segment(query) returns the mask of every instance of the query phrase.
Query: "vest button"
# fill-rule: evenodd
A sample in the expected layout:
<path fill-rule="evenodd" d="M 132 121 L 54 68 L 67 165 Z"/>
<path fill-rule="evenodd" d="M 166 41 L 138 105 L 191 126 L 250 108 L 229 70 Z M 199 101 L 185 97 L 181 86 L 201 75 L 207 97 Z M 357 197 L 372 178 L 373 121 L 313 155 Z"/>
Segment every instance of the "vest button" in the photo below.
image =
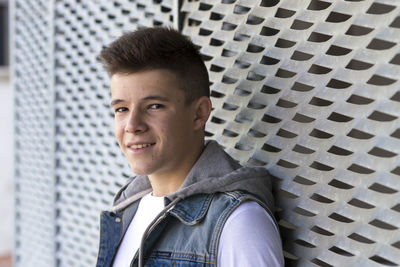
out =
<path fill-rule="evenodd" d="M 117 217 L 115 220 L 116 223 L 117 221 L 117 223 L 121 222 L 121 218 Z"/>

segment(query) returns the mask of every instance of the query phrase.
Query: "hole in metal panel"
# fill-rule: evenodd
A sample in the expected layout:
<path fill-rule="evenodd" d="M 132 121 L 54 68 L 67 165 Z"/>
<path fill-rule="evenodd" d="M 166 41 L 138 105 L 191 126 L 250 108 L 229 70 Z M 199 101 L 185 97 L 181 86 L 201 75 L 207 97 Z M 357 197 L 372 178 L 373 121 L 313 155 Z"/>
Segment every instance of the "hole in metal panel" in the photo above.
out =
<path fill-rule="evenodd" d="M 273 36 L 277 34 L 280 30 L 264 26 L 261 31 L 260 34 L 260 35 L 265 36 Z"/>
<path fill-rule="evenodd" d="M 327 51 L 326 54 L 328 55 L 337 56 L 341 56 L 349 54 L 352 50 L 344 47 L 333 45 L 331 45 Z"/>
<path fill-rule="evenodd" d="M 373 64 L 353 59 L 354 60 L 351 60 L 345 68 L 355 70 L 365 70 L 370 68 L 374 65 Z"/>
<path fill-rule="evenodd" d="M 275 74 L 276 77 L 285 78 L 291 78 L 295 76 L 296 74 L 297 73 L 293 72 L 279 68 Z"/>
<path fill-rule="evenodd" d="M 278 59 L 266 56 L 263 56 L 260 62 L 261 64 L 268 65 L 274 65 L 278 63 L 279 62 L 281 61 Z"/>
<path fill-rule="evenodd" d="M 364 105 L 372 103 L 375 100 L 354 94 L 352 94 L 346 101 L 346 102 L 359 105 Z"/>
<path fill-rule="evenodd" d="M 334 246 L 329 249 L 329 250 L 333 252 L 342 256 L 351 257 L 355 255 L 351 253 L 336 246 Z"/>
<path fill-rule="evenodd" d="M 372 244 L 376 242 L 372 240 L 361 235 L 356 233 L 353 233 L 348 236 L 351 239 L 361 243 L 368 244 Z"/>
<path fill-rule="evenodd" d="M 277 103 L 276 105 L 280 107 L 287 108 L 292 108 L 297 106 L 297 104 L 287 100 L 280 98 Z"/>
<path fill-rule="evenodd" d="M 292 24 L 290 28 L 296 30 L 304 30 L 309 28 L 314 24 L 309 22 L 308 22 L 296 19 L 295 19 Z"/>
<path fill-rule="evenodd" d="M 313 129 L 311 133 L 309 135 L 317 138 L 324 139 L 328 139 L 332 137 L 333 137 L 333 135 L 329 133 L 316 129 Z"/>
<path fill-rule="evenodd" d="M 281 90 L 270 86 L 264 85 L 263 86 L 261 90 L 261 93 L 271 94 L 275 94 L 281 91 Z"/>
<path fill-rule="evenodd" d="M 340 147 L 333 145 L 327 152 L 337 155 L 343 156 L 347 156 L 352 154 L 355 152 L 350 151 Z"/>
<path fill-rule="evenodd" d="M 347 223 L 351 223 L 355 221 L 349 218 L 339 214 L 335 212 L 330 215 L 329 214 L 329 218 L 333 219 L 340 222 Z"/>
<path fill-rule="evenodd" d="M 326 22 L 337 23 L 344 22 L 348 20 L 348 19 L 352 17 L 351 15 L 341 13 L 333 11 L 329 14 L 329 15 L 326 20 Z"/>
<path fill-rule="evenodd" d="M 375 219 L 368 223 L 376 227 L 387 230 L 395 230 L 399 229 L 397 227 L 385 222 L 378 219 Z"/>
<path fill-rule="evenodd" d="M 262 23 L 265 19 L 257 16 L 251 15 L 249 15 L 247 20 L 246 23 L 246 24 L 251 25 L 257 25 Z"/>
<path fill-rule="evenodd" d="M 297 239 L 293 242 L 301 246 L 309 248 L 315 248 L 316 246 L 312 244 L 301 239 Z"/>
<path fill-rule="evenodd" d="M 333 203 L 334 201 L 326 197 L 316 193 L 315 193 L 309 198 L 312 199 L 318 202 L 328 204 Z"/>
<path fill-rule="evenodd" d="M 251 43 L 250 42 L 246 50 L 246 51 L 252 53 L 258 53 L 262 52 L 265 48 L 263 46 L 259 46 Z"/>
<path fill-rule="evenodd" d="M 332 3 L 324 1 L 318 0 L 312 0 L 307 8 L 309 10 L 311 10 L 318 11 L 326 9 L 330 6 L 331 6 Z"/>
<path fill-rule="evenodd" d="M 316 214 L 308 210 L 302 209 L 304 208 L 297 207 L 293 209 L 294 212 L 307 217 L 311 217 L 316 216 Z"/>
<path fill-rule="evenodd" d="M 315 152 L 315 150 L 309 148 L 296 144 L 294 148 L 292 150 L 299 153 L 304 154 L 311 154 Z"/>
<path fill-rule="evenodd" d="M 326 74 L 332 71 L 332 69 L 330 68 L 325 67 L 320 65 L 312 64 L 308 71 L 309 73 L 318 74 L 318 75 L 322 74 Z"/>
<path fill-rule="evenodd" d="M 370 174 L 376 172 L 373 170 L 368 168 L 354 163 L 355 164 L 353 164 L 349 167 L 347 169 L 353 172 L 359 173 L 362 174 Z"/>
<path fill-rule="evenodd" d="M 377 50 L 386 50 L 391 48 L 396 45 L 396 43 L 380 39 L 374 38 L 369 44 L 367 47 L 368 49 Z"/>
<path fill-rule="evenodd" d="M 389 5 L 381 3 L 378 3 L 374 2 L 366 12 L 368 14 L 372 14 L 376 15 L 385 14 L 390 12 L 396 8 L 396 6 Z"/>
<path fill-rule="evenodd" d="M 232 137 L 237 137 L 239 134 L 226 129 L 224 129 L 224 131 L 222 133 L 223 136 Z"/>
<path fill-rule="evenodd" d="M 394 194 L 398 192 L 398 191 L 384 185 L 378 183 L 374 183 L 369 187 L 367 187 L 371 190 L 381 193 L 390 194 Z"/>
<path fill-rule="evenodd" d="M 322 43 L 320 42 L 325 42 L 332 38 L 332 36 L 330 35 L 328 35 L 316 32 L 312 32 L 309 37 L 308 40 L 308 41 L 313 42 Z"/>
<path fill-rule="evenodd" d="M 314 87 L 303 83 L 297 82 L 295 82 L 291 88 L 291 90 L 302 92 L 305 92 L 310 91 L 315 88 Z"/>
<path fill-rule="evenodd" d="M 234 8 L 234 9 L 233 13 L 236 14 L 245 14 L 249 12 L 251 10 L 249 9 L 251 8 L 240 5 L 236 4 Z"/>
<path fill-rule="evenodd" d="M 396 28 L 400 28 L 400 16 L 396 17 L 393 21 L 389 26 L 389 27 Z"/>
<path fill-rule="evenodd" d="M 352 199 L 347 203 L 349 204 L 356 207 L 366 209 L 372 209 L 376 207 L 364 201 L 360 200 L 356 198 L 354 198 Z"/>
<path fill-rule="evenodd" d="M 280 18 L 288 18 L 294 15 L 296 12 L 291 10 L 282 8 L 278 8 L 276 13 L 275 16 L 275 17 Z"/>
<path fill-rule="evenodd" d="M 395 130 L 390 136 L 395 138 L 400 139 L 400 128 L 399 128 Z"/>
<path fill-rule="evenodd" d="M 227 22 L 224 21 L 221 27 L 221 30 L 230 31 L 235 30 L 237 27 L 237 25 Z"/>
<path fill-rule="evenodd" d="M 374 137 L 374 135 L 364 132 L 360 130 L 354 129 L 352 129 L 347 135 L 347 136 L 358 139 L 362 139 L 366 140 Z"/>
<path fill-rule="evenodd" d="M 360 36 L 365 35 L 373 31 L 375 29 L 367 27 L 358 25 L 351 25 L 345 34 L 347 35 L 354 36 Z"/>
<path fill-rule="evenodd" d="M 277 0 L 262 0 L 260 4 L 259 5 L 263 7 L 272 7 L 279 3 L 281 1 Z"/>
<path fill-rule="evenodd" d="M 313 226 L 310 230 L 319 234 L 327 236 L 332 236 L 335 234 L 331 232 L 318 226 Z"/>
<path fill-rule="evenodd" d="M 328 118 L 327 119 L 332 121 L 339 122 L 348 122 L 352 120 L 353 120 L 353 118 L 336 112 L 332 112 Z"/>
<path fill-rule="evenodd" d="M 352 84 L 347 82 L 335 79 L 331 79 L 326 86 L 330 88 L 339 89 L 345 89 L 351 86 Z"/>
<path fill-rule="evenodd" d="M 275 44 L 275 47 L 282 48 L 289 48 L 295 45 L 297 43 L 295 42 L 284 39 L 280 38 L 279 37 Z"/>
<path fill-rule="evenodd" d="M 222 107 L 223 109 L 233 111 L 233 110 L 237 110 L 239 107 L 240 106 L 224 102 L 223 106 Z"/>
<path fill-rule="evenodd" d="M 389 260 L 377 255 L 375 255 L 369 258 L 369 259 L 383 265 L 390 266 L 397 266 L 399 265 Z"/>
<path fill-rule="evenodd" d="M 280 129 L 277 133 L 276 135 L 279 136 L 286 138 L 294 138 L 298 136 L 297 134 L 287 131 L 283 129 Z"/>
<path fill-rule="evenodd" d="M 263 133 L 252 128 L 248 131 L 248 135 L 252 137 L 259 138 L 265 137 L 268 134 Z"/>
<path fill-rule="evenodd" d="M 316 183 L 312 181 L 301 176 L 298 175 L 292 180 L 300 184 L 307 185 L 312 185 L 316 184 Z"/>
<path fill-rule="evenodd" d="M 316 97 L 313 97 L 308 104 L 312 105 L 317 106 L 323 107 L 331 105 L 333 102 L 331 101 Z"/>
<path fill-rule="evenodd" d="M 299 113 L 296 113 L 294 117 L 291 119 L 294 121 L 302 123 L 309 123 L 315 121 L 315 118 L 310 117 Z"/>
<path fill-rule="evenodd" d="M 262 119 L 262 121 L 270 123 L 278 123 L 282 121 L 281 119 L 265 114 Z"/>
<path fill-rule="evenodd" d="M 312 168 L 322 171 L 330 171 L 334 169 L 334 168 L 325 164 L 320 163 L 320 162 L 315 161 L 309 166 Z"/>
<path fill-rule="evenodd" d="M 295 50 L 292 55 L 291 58 L 293 60 L 301 61 L 305 61 L 311 59 L 314 55 L 306 53 L 296 50 Z"/>
<path fill-rule="evenodd" d="M 400 102 L 400 91 L 398 91 L 389 99 L 395 101 Z"/>
<path fill-rule="evenodd" d="M 334 266 L 327 263 L 317 258 L 315 258 L 311 260 L 311 262 L 319 266 L 324 267 L 334 267 Z"/>
<path fill-rule="evenodd" d="M 261 149 L 269 152 L 273 152 L 274 153 L 282 151 L 283 150 L 279 148 L 268 144 L 266 142 Z"/>
<path fill-rule="evenodd" d="M 391 173 L 396 175 L 400 176 L 400 166 L 397 166 L 396 168 L 391 171 Z"/>
<path fill-rule="evenodd" d="M 390 158 L 399 155 L 395 153 L 381 148 L 375 146 L 367 153 L 378 157 Z"/>
<path fill-rule="evenodd" d="M 385 122 L 390 121 L 396 120 L 398 118 L 389 114 L 378 111 L 375 111 L 369 115 L 368 118 L 369 119 L 377 121 Z"/>
<path fill-rule="evenodd" d="M 390 85 L 396 82 L 397 80 L 386 77 L 379 75 L 373 75 L 367 82 L 367 84 L 370 84 L 379 86 L 383 86 Z"/>
<path fill-rule="evenodd" d="M 277 163 L 277 165 L 287 168 L 293 169 L 294 168 L 298 167 L 299 165 L 293 163 L 282 159 L 280 159 Z"/>

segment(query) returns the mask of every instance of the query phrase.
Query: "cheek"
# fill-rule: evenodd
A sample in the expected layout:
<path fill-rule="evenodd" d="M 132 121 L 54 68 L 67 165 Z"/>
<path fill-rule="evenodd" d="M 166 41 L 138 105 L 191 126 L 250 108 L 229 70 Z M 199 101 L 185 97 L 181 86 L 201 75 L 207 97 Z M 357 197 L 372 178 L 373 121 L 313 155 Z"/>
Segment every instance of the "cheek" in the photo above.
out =
<path fill-rule="evenodd" d="M 120 122 L 115 121 L 114 124 L 114 134 L 119 144 L 122 140 L 123 132 L 123 127 Z"/>

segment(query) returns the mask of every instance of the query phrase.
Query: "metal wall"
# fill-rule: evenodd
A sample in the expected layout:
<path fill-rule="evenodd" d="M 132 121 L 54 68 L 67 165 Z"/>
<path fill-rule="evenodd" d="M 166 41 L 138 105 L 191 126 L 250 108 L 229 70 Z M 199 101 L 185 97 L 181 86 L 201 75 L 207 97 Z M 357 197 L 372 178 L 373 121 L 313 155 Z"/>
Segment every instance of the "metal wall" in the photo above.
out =
<path fill-rule="evenodd" d="M 96 58 L 102 47 L 124 32 L 143 26 L 180 24 L 184 33 L 200 46 L 210 73 L 214 109 L 206 130 L 209 138 L 217 139 L 229 153 L 244 164 L 263 166 L 272 174 L 277 202 L 277 212 L 288 266 L 353 266 L 358 263 L 367 266 L 397 266 L 400 261 L 400 53 L 400 1 L 286 0 L 257 1 L 223 0 L 182 1 L 178 17 L 177 1 L 125 1 L 121 0 L 73 1 L 31 1 L 15 0 L 12 4 L 11 20 L 12 68 L 15 96 L 16 194 L 16 266 L 93 266 L 96 258 L 98 235 L 98 217 L 100 210 L 110 207 L 113 195 L 131 173 L 113 137 L 112 114 L 108 85 L 109 79 Z"/>

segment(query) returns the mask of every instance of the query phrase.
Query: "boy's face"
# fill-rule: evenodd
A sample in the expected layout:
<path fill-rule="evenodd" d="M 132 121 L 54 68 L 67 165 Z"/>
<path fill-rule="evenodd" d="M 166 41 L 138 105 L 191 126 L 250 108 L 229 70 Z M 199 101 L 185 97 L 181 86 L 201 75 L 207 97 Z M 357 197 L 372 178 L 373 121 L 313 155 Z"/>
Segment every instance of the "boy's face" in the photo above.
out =
<path fill-rule="evenodd" d="M 193 144 L 198 141 L 198 133 L 202 128 L 205 122 L 201 126 L 196 120 L 196 101 L 190 104 L 185 104 L 185 96 L 183 91 L 178 88 L 178 82 L 176 77 L 172 72 L 165 70 L 149 70 L 131 74 L 114 74 L 111 78 L 111 84 L 112 104 L 115 116 L 115 134 L 120 147 L 127 158 L 131 168 L 135 174 L 156 175 L 172 175 L 182 168 L 191 152 Z"/>

